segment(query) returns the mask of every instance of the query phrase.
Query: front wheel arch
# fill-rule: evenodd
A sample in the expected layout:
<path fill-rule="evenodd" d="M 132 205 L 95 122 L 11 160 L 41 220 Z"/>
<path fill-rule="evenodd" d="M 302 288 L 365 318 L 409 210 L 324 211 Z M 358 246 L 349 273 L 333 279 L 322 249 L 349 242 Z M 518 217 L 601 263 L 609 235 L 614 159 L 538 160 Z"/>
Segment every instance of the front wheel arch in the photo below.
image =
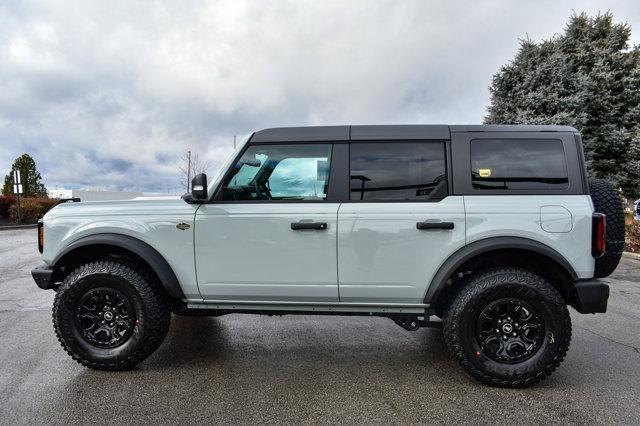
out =
<path fill-rule="evenodd" d="M 83 237 L 71 243 L 55 257 L 51 265 L 54 270 L 64 270 L 67 274 L 77 266 L 90 261 L 101 259 L 108 256 L 121 256 L 130 258 L 148 267 L 155 275 L 169 296 L 174 299 L 184 299 L 185 295 L 173 270 L 164 257 L 150 245 L 136 238 L 126 235 L 111 233 L 102 233 Z"/>

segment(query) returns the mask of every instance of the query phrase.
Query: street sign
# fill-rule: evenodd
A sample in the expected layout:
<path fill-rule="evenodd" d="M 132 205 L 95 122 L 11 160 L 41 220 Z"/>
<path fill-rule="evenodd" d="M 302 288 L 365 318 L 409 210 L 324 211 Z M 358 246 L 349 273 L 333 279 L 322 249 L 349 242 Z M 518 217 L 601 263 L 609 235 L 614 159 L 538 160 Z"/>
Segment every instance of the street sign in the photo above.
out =
<path fill-rule="evenodd" d="M 13 173 L 14 181 L 13 190 L 14 194 L 18 195 L 23 194 L 23 187 L 21 183 L 21 179 L 20 172 L 19 170 L 15 170 Z"/>
<path fill-rule="evenodd" d="M 17 222 L 20 223 L 21 221 L 21 202 L 20 197 L 23 193 L 23 187 L 21 181 L 20 170 L 14 170 L 13 174 L 14 182 L 13 187 L 13 191 L 17 196 Z"/>

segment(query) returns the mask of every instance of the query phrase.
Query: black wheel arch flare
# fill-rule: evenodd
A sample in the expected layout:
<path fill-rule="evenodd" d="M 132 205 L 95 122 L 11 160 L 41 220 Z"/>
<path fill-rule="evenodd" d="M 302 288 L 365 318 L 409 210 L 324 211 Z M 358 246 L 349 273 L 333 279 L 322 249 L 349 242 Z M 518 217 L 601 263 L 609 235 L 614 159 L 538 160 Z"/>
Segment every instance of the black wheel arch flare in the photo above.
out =
<path fill-rule="evenodd" d="M 185 298 L 183 291 L 177 278 L 173 270 L 164 257 L 158 251 L 148 244 L 134 237 L 126 235 L 114 233 L 99 233 L 80 238 L 70 244 L 58 254 L 51 264 L 53 269 L 58 267 L 64 260 L 67 255 L 80 248 L 94 246 L 111 246 L 126 250 L 136 255 L 140 258 L 151 268 L 170 297 L 181 299 Z"/>
<path fill-rule="evenodd" d="M 499 250 L 527 250 L 542 255 L 555 263 L 566 272 L 569 277 L 574 281 L 578 279 L 577 274 L 571 265 L 562 255 L 552 248 L 540 242 L 526 238 L 520 237 L 491 237 L 467 244 L 451 255 L 440 267 L 432 279 L 425 295 L 424 302 L 425 303 L 437 308 L 434 304 L 438 302 L 439 298 L 447 288 L 449 278 L 460 268 L 466 263 L 477 257 L 492 251 Z"/>

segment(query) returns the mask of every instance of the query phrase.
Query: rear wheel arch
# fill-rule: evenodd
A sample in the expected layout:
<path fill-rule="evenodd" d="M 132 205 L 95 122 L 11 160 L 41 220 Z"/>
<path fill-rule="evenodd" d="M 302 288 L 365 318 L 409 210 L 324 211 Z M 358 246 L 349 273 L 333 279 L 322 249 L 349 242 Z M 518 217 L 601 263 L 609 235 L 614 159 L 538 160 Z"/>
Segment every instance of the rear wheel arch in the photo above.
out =
<path fill-rule="evenodd" d="M 476 272 L 494 266 L 511 266 L 525 268 L 541 275 L 551 282 L 558 290 L 568 303 L 574 303 L 576 295 L 573 283 L 578 277 L 572 266 L 562 255 L 552 248 L 544 244 L 534 240 L 518 237 L 492 237 L 471 243 L 463 247 L 450 256 L 438 270 L 431 281 L 425 297 L 424 302 L 432 306 L 438 312 L 442 312 L 447 302 L 463 284 L 466 271 Z"/>
<path fill-rule="evenodd" d="M 162 286 L 170 297 L 176 299 L 181 299 L 185 297 L 179 282 L 173 270 L 164 257 L 150 245 L 136 238 L 127 235 L 112 233 L 102 233 L 83 237 L 73 242 L 57 255 L 52 263 L 52 267 L 57 270 L 64 269 L 64 274 L 68 274 L 77 266 L 109 256 L 117 256 L 126 257 L 141 263 L 147 267 L 158 279 Z"/>

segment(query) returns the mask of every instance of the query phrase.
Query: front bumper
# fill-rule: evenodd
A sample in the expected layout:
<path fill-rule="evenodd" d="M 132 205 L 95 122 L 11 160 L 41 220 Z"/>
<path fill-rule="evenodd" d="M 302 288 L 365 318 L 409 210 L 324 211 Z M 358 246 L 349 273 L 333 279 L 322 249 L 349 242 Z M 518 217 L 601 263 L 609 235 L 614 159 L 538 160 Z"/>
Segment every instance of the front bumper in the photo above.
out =
<path fill-rule="evenodd" d="M 607 308 L 607 304 L 609 296 L 609 286 L 596 279 L 591 279 L 587 280 L 579 280 L 574 283 L 577 295 L 577 303 L 575 307 L 577 311 L 584 314 L 589 313 L 605 313 Z"/>
<path fill-rule="evenodd" d="M 47 265 L 43 264 L 31 270 L 32 276 L 38 287 L 42 289 L 53 289 L 55 282 L 53 279 L 54 270 Z"/>

